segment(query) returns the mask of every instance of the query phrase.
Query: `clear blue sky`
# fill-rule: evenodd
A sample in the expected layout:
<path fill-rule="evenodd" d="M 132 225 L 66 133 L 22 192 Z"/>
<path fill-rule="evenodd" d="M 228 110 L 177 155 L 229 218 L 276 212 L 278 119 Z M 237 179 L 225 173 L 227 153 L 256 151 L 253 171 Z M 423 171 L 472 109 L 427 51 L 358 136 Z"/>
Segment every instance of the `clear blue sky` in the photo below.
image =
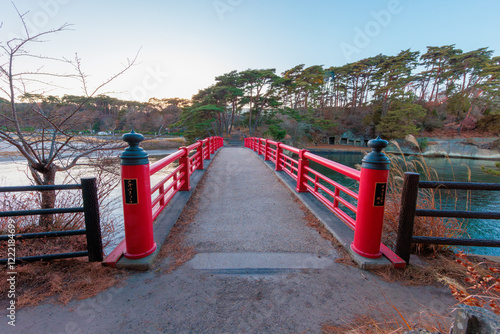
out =
<path fill-rule="evenodd" d="M 58 27 L 65 22 L 73 24 L 72 31 L 62 32 L 34 50 L 48 55 L 61 55 L 71 58 L 77 51 L 91 82 L 95 85 L 118 70 L 127 57 L 133 57 L 140 48 L 139 64 L 103 91 L 120 98 L 131 98 L 146 100 L 151 97 L 178 97 L 189 98 L 199 90 L 213 84 L 215 76 L 234 70 L 243 70 L 249 68 L 276 68 L 279 73 L 298 64 L 336 66 L 381 53 L 393 55 L 404 49 L 424 51 L 426 47 L 453 44 L 465 51 L 487 46 L 500 56 L 499 19 L 500 1 L 426 0 L 357 1 L 335 0 L 298 1 L 294 0 L 156 0 L 148 1 L 114 0 L 15 0 L 20 12 L 30 11 L 26 17 L 29 26 L 35 31 Z M 20 24 L 10 1 L 2 0 L 0 4 L 1 40 L 20 33 Z M 51 94 L 83 94 L 78 86 L 68 84 L 66 89 L 54 89 Z M 38 66 L 37 62 L 27 60 L 21 66 Z"/>

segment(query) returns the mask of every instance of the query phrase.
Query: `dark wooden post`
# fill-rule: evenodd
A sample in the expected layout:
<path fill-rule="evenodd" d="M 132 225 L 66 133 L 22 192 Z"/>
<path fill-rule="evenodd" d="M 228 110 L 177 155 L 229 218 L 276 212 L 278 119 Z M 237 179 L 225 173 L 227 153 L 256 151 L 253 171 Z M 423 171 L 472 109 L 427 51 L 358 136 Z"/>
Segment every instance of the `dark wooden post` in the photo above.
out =
<path fill-rule="evenodd" d="M 418 193 L 419 175 L 418 173 L 406 172 L 404 176 L 401 204 L 395 252 L 400 257 L 409 264 L 414 223 L 415 215 Z"/>
<path fill-rule="evenodd" d="M 86 233 L 88 253 L 89 261 L 93 262 L 96 261 L 103 262 L 103 251 L 100 224 L 100 220 L 98 199 L 96 178 L 81 178 L 83 203 L 85 219 Z"/>

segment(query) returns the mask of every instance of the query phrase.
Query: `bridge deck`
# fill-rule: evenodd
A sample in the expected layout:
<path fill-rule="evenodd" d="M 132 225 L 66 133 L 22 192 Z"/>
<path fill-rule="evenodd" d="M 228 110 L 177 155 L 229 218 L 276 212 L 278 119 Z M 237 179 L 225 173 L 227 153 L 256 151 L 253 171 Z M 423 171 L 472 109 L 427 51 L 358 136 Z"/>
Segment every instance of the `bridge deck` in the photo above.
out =
<path fill-rule="evenodd" d="M 304 220 L 304 213 L 294 200 L 294 195 L 267 169 L 253 152 L 244 148 L 224 148 L 218 154 L 207 173 L 203 187 L 199 189 L 198 212 L 188 235 L 188 242 L 196 247 L 197 253 L 243 253 L 247 252 L 288 253 L 312 254 L 315 258 L 327 256 L 335 257 L 335 252 L 330 242 L 324 239 L 313 229 L 307 226 Z"/>
<path fill-rule="evenodd" d="M 454 301 L 447 289 L 435 287 L 410 287 L 382 281 L 371 273 L 335 262 L 338 255 L 333 246 L 309 226 L 291 193 L 262 162 L 256 154 L 245 148 L 231 147 L 222 149 L 215 158 L 196 191 L 197 201 L 192 201 L 198 211 L 185 233 L 185 243 L 195 248 L 197 255 L 171 273 L 165 271 L 171 259 L 167 258 L 157 262 L 154 270 L 129 275 L 124 286 L 110 289 L 88 300 L 74 301 L 65 306 L 46 304 L 36 308 L 19 311 L 18 331 L 24 333 L 63 332 L 68 324 L 84 333 L 145 333 L 149 332 L 190 333 L 320 333 L 322 325 L 327 323 L 342 324 L 358 314 L 370 314 L 376 318 L 382 316 L 387 320 L 402 320 L 391 304 L 410 321 L 421 317 L 421 312 L 430 309 L 431 313 L 445 314 Z"/>

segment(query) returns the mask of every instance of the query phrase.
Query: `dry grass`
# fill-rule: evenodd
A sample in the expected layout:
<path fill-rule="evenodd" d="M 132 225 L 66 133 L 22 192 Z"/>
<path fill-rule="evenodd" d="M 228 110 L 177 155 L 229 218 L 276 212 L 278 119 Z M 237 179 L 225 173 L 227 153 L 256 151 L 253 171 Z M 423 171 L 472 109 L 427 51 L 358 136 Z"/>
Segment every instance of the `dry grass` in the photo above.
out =
<path fill-rule="evenodd" d="M 384 217 L 384 225 L 382 239 L 383 243 L 392 248 L 394 247 L 397 234 L 401 197 L 403 177 L 405 172 L 415 172 L 420 173 L 420 180 L 439 181 L 439 176 L 435 170 L 428 166 L 423 156 L 409 160 L 402 154 L 400 155 L 389 155 L 391 162 L 391 166 L 388 191 L 386 197 L 386 205 Z M 415 217 L 414 230 L 414 235 L 421 236 L 444 237 L 459 237 L 465 233 L 465 225 L 461 220 L 454 218 L 422 217 Z M 456 204 L 457 192 L 443 189 L 420 189 L 418 197 L 417 209 L 436 210 L 444 209 L 444 204 L 448 201 L 452 201 Z M 446 246 L 434 245 L 412 244 L 412 252 L 424 254 L 429 251 L 435 251 L 448 248 Z M 409 136 L 407 140 L 414 144 L 419 149 L 420 149 L 416 140 L 413 136 Z M 401 150 L 397 142 L 393 142 L 393 144 Z M 450 161 L 450 167 L 453 172 L 452 165 Z"/>
<path fill-rule="evenodd" d="M 77 236 L 18 240 L 16 242 L 16 257 L 20 257 L 47 254 L 73 252 L 82 251 L 86 250 L 86 239 L 84 235 Z M 42 227 L 38 226 L 38 216 L 29 216 L 13 217 L 9 220 L 14 222 L 16 234 L 71 230 L 81 229 L 84 228 L 84 220 L 82 212 L 77 214 L 58 214 L 54 215 L 54 221 L 52 225 L 48 227 Z M 2 193 L 0 196 L 0 211 L 19 210 L 28 210 L 40 207 L 40 193 Z M 57 207 L 74 207 L 82 205 L 78 201 L 81 196 L 75 192 L 65 191 L 65 196 L 59 195 Z M 0 218 L 0 234 L 8 234 L 7 229 L 9 218 Z M 7 242 L 0 242 L 0 254 L 6 254 L 0 257 L 5 257 L 7 253 Z"/>
<path fill-rule="evenodd" d="M 490 308 L 495 314 L 500 314 L 500 264 L 491 262 L 477 262 L 478 258 L 469 258 L 462 252 L 458 252 L 456 262 L 463 267 L 466 272 L 466 277 L 463 282 L 454 280 L 444 276 L 443 281 L 448 284 L 453 295 L 460 303 L 472 306 Z"/>
<path fill-rule="evenodd" d="M 16 292 L 17 300 L 16 307 L 35 306 L 53 296 L 58 296 L 52 300 L 61 303 L 66 304 L 73 299 L 84 299 L 94 296 L 103 291 L 120 282 L 122 277 L 123 273 L 111 268 L 102 266 L 101 263 L 90 263 L 85 260 L 70 259 L 72 260 L 56 260 L 48 262 L 38 262 L 26 264 L 19 264 L 15 266 L 16 276 Z M 8 289 L 7 280 L 7 270 L 0 271 L 0 295 L 6 298 Z"/>
<path fill-rule="evenodd" d="M 395 269 L 393 267 L 372 271 L 384 280 L 390 282 L 398 282 L 404 285 L 410 285 L 414 286 L 425 285 L 442 285 L 442 277 L 450 277 L 457 281 L 464 281 L 466 277 L 466 273 L 460 265 L 456 263 L 454 255 L 451 251 L 443 251 L 435 253 L 431 253 L 421 257 L 425 264 L 423 265 L 410 265 L 403 269 Z"/>
<path fill-rule="evenodd" d="M 163 272 L 170 273 L 185 263 L 193 258 L 196 254 L 195 248 L 186 244 L 185 239 L 190 225 L 194 220 L 198 211 L 198 203 L 200 199 L 200 194 L 205 182 L 205 181 L 208 170 L 203 176 L 192 195 L 186 204 L 181 214 L 169 234 L 166 241 L 163 245 L 159 254 L 159 259 L 169 259 L 168 267 Z"/>
<path fill-rule="evenodd" d="M 389 307 L 387 309 L 374 311 L 378 315 L 360 314 L 356 315 L 353 319 L 342 324 L 324 324 L 322 327 L 322 333 L 327 334 L 390 334 L 402 333 L 414 329 L 425 329 L 431 332 L 447 333 L 450 327 L 449 320 L 441 316 L 427 312 L 423 312 L 416 318 L 412 319 L 408 319 L 396 309 Z"/>
<path fill-rule="evenodd" d="M 500 314 L 500 264 L 486 261 L 478 256 L 471 257 L 461 253 L 454 255 L 450 251 L 431 254 L 425 257 L 426 265 L 422 266 L 410 266 L 403 270 L 391 268 L 375 272 L 385 280 L 391 282 L 397 281 L 406 285 L 418 285 L 441 284 L 449 286 L 452 294 L 459 303 L 474 306 L 489 308 L 495 313 Z M 410 328 L 414 329 L 417 323 L 419 328 L 446 333 L 449 319 L 430 312 L 424 312 L 416 319 L 411 319 L 402 314 L 387 301 L 389 308 L 383 312 L 379 310 L 370 314 L 356 315 L 353 320 L 340 325 L 323 325 L 323 333 L 402 333 Z"/>
<path fill-rule="evenodd" d="M 356 264 L 340 243 L 325 227 L 309 209 L 305 207 L 305 206 L 298 198 L 294 196 L 294 202 L 298 204 L 299 209 L 303 212 L 304 216 L 304 220 L 308 223 L 305 224 L 317 231 L 320 236 L 324 239 L 330 241 L 332 245 L 336 250 L 339 256 L 335 261 L 336 263 L 340 263 L 344 265 L 351 266 L 357 266 Z"/>
<path fill-rule="evenodd" d="M 22 156 L 19 152 L 15 151 L 10 151 L 12 152 L 6 151 L 4 152 L 0 152 L 0 157 L 4 157 L 8 158 Z"/>
<path fill-rule="evenodd" d="M 140 146 L 144 149 L 147 150 L 159 150 L 179 148 L 180 147 L 186 145 L 186 142 L 184 138 L 180 137 L 175 137 L 177 138 L 162 138 L 148 139 L 142 142 Z"/>

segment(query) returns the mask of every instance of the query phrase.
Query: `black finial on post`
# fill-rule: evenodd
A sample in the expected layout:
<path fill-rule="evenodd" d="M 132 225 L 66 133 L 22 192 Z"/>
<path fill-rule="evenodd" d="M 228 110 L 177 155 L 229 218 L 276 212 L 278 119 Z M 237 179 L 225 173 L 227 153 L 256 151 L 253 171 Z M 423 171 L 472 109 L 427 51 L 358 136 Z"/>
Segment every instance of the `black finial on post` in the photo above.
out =
<path fill-rule="evenodd" d="M 366 155 L 362 160 L 362 166 L 363 168 L 379 170 L 389 170 L 390 159 L 381 151 L 388 145 L 387 141 L 378 137 L 375 139 L 373 139 L 368 142 L 368 146 L 372 148 L 372 152 Z"/>
<path fill-rule="evenodd" d="M 121 161 L 121 165 L 142 165 L 149 164 L 148 154 L 143 148 L 139 147 L 139 143 L 144 140 L 143 134 L 135 133 L 133 129 L 131 132 L 123 135 L 122 140 L 128 143 L 129 147 L 124 150 L 120 156 Z"/>

